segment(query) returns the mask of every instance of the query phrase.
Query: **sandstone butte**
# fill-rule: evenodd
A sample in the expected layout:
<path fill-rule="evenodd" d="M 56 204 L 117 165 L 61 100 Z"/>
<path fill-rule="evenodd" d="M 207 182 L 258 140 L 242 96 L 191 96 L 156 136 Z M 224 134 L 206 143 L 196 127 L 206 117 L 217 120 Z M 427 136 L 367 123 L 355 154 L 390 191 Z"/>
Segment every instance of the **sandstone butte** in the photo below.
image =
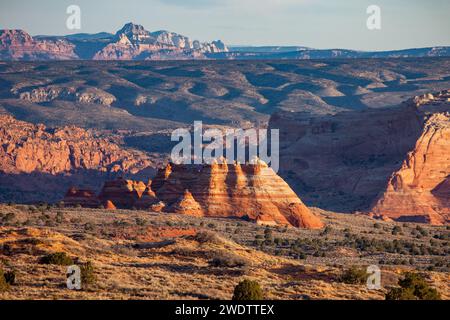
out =
<path fill-rule="evenodd" d="M 204 217 L 227 217 L 244 218 L 255 221 L 260 224 L 273 225 L 288 225 L 296 227 L 315 229 L 324 227 L 322 221 L 308 209 L 291 189 L 286 182 L 265 164 L 260 161 L 256 164 L 249 164 L 243 165 L 237 164 L 229 165 L 224 162 L 207 165 L 181 165 L 169 164 L 159 171 L 153 182 L 146 184 L 136 181 L 121 179 L 106 182 L 98 198 L 104 205 L 108 204 L 118 208 L 139 208 Z M 83 205 L 84 201 L 80 199 L 79 205 Z"/>
<path fill-rule="evenodd" d="M 385 188 L 381 193 L 371 211 L 372 215 L 403 221 L 414 221 L 428 223 L 436 225 L 442 225 L 450 222 L 450 112 L 450 92 L 446 91 L 435 95 L 428 94 L 413 100 L 418 109 L 425 111 L 445 104 L 449 107 L 446 112 L 431 113 L 425 118 L 421 134 L 412 150 L 408 152 L 399 169 L 392 174 Z"/>
<path fill-rule="evenodd" d="M 411 99 L 397 107 L 343 112 L 333 115 L 319 117 L 302 113 L 275 113 L 270 120 L 270 128 L 280 128 L 280 174 L 307 204 L 338 212 L 365 212 L 378 218 L 427 223 L 440 225 L 449 222 L 450 131 L 450 91 L 442 91 L 435 94 L 428 94 Z"/>

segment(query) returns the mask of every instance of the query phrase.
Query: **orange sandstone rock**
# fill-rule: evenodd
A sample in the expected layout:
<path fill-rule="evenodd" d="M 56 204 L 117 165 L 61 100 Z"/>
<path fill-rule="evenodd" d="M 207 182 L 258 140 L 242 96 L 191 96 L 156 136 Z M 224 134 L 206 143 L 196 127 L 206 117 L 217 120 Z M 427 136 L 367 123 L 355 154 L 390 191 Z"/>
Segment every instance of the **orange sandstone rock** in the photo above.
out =
<path fill-rule="evenodd" d="M 156 192 L 159 198 L 169 204 L 169 209 L 176 211 L 212 217 L 247 217 L 260 223 L 290 225 L 297 227 L 312 228 L 322 228 L 323 224 L 318 217 L 312 214 L 282 178 L 275 174 L 273 170 L 263 163 L 243 165 L 237 164 L 229 165 L 224 162 L 208 165 L 178 165 L 172 164 L 170 174 L 164 175 L 168 168 L 161 170 L 153 184 L 162 186 Z"/>
<path fill-rule="evenodd" d="M 82 189 L 78 189 L 73 187 L 68 190 L 63 200 L 64 205 L 69 207 L 80 206 L 88 208 L 96 208 L 101 204 L 97 197 L 95 193 L 91 190 Z"/>
<path fill-rule="evenodd" d="M 106 201 L 104 206 L 106 210 L 115 210 L 117 209 L 113 202 L 109 200 Z"/>
<path fill-rule="evenodd" d="M 200 217 L 203 216 L 203 211 L 200 205 L 193 197 L 191 193 L 187 190 L 186 190 L 184 194 L 170 207 L 168 211 L 180 214 L 184 214 L 189 215 L 196 216 Z"/>
<path fill-rule="evenodd" d="M 127 180 L 122 178 L 117 180 L 109 181 L 105 182 L 105 183 L 99 197 L 103 202 L 110 200 L 116 207 L 121 208 L 132 208 L 142 194 L 146 187 L 144 183 L 140 181 Z"/>
<path fill-rule="evenodd" d="M 450 112 L 442 112 L 430 115 L 424 124 L 421 135 L 417 141 L 413 150 L 408 153 L 399 170 L 393 173 L 386 186 L 371 211 L 376 215 L 402 221 L 411 221 L 428 223 L 436 225 L 442 225 L 450 222 Z M 414 99 L 420 108 L 424 108 L 428 105 L 435 106 L 449 97 L 450 93 L 445 95 L 441 93 L 436 95 L 427 95 Z M 448 104 L 448 110 L 450 111 L 450 104 L 443 102 Z"/>

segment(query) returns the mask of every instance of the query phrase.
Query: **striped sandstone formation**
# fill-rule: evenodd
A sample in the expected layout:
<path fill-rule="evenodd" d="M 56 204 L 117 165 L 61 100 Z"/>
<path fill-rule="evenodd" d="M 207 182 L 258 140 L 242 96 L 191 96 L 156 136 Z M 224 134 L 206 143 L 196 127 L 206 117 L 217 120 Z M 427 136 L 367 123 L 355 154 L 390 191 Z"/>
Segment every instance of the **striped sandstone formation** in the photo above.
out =
<path fill-rule="evenodd" d="M 336 212 L 366 212 L 377 218 L 421 222 L 433 224 L 444 224 L 449 222 L 450 137 L 450 91 L 444 91 L 434 94 L 427 94 L 413 98 L 396 107 L 343 112 L 328 116 L 319 116 L 302 113 L 279 112 L 273 115 L 270 121 L 270 129 L 280 129 L 280 174 L 308 205 Z"/>
<path fill-rule="evenodd" d="M 288 225 L 296 227 L 315 229 L 324 227 L 322 221 L 310 211 L 290 188 L 286 182 L 264 163 L 259 161 L 255 164 L 242 165 L 238 164 L 229 165 L 223 160 L 219 163 L 215 163 L 211 165 L 181 165 L 169 164 L 159 171 L 155 179 L 147 184 L 140 181 L 121 179 L 105 182 L 103 189 L 97 198 L 90 192 L 89 197 L 93 202 L 95 198 L 107 209 L 128 209 L 135 208 L 158 212 L 176 213 L 201 217 L 226 217 L 243 218 L 267 225 Z M 77 201 L 76 203 L 86 207 L 90 206 L 87 202 Z M 73 188 L 67 193 L 78 195 L 78 191 Z"/>
<path fill-rule="evenodd" d="M 152 185 L 160 187 L 156 191 L 158 198 L 169 204 L 169 208 L 175 211 L 198 216 L 219 217 L 244 217 L 262 224 L 277 225 L 291 225 L 297 227 L 309 228 L 313 229 L 323 227 L 323 224 L 318 217 L 311 213 L 283 179 L 264 163 L 260 161 L 256 164 L 249 164 L 243 165 L 237 164 L 229 165 L 224 161 L 208 165 L 179 165 L 171 164 L 160 171 Z"/>
<path fill-rule="evenodd" d="M 435 95 L 428 94 L 420 97 L 416 97 L 414 101 L 418 109 L 424 111 L 435 108 L 444 107 L 444 112 L 431 113 L 425 121 L 421 134 L 412 150 L 406 156 L 399 170 L 393 173 L 388 182 L 386 187 L 380 195 L 372 209 L 372 215 L 403 221 L 411 221 L 428 223 L 436 225 L 442 225 L 450 222 L 450 92 L 442 92 Z"/>
<path fill-rule="evenodd" d="M 147 187 L 142 181 L 137 181 L 122 179 L 116 179 L 118 180 L 109 181 L 105 182 L 105 183 L 99 197 L 102 203 L 106 204 L 109 200 L 115 207 L 120 208 L 132 208 L 139 199 L 141 198 Z"/>

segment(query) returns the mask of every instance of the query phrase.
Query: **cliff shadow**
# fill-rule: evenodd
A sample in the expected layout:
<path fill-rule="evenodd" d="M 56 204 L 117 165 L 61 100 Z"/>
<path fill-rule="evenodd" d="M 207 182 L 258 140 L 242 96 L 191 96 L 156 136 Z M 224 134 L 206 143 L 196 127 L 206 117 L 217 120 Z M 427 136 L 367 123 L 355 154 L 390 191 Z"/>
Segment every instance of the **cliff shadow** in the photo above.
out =
<path fill-rule="evenodd" d="M 55 203 L 62 201 L 69 188 L 74 187 L 91 190 L 98 194 L 106 180 L 113 180 L 122 177 L 135 180 L 147 181 L 154 176 L 156 170 L 149 167 L 135 174 L 123 173 L 104 172 L 96 170 L 81 170 L 54 175 L 47 173 L 38 172 L 14 174 L 7 174 L 0 171 L 0 202 L 5 203 L 20 203 L 24 204 L 41 203 Z"/>

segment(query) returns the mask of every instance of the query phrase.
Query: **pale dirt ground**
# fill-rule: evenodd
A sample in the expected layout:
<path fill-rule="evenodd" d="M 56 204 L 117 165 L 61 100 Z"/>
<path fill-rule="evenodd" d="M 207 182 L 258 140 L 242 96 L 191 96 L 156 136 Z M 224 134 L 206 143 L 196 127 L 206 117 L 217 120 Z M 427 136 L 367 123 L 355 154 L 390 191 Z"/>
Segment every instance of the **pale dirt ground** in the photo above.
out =
<path fill-rule="evenodd" d="M 17 283 L 8 291 L 0 294 L 1 299 L 230 299 L 235 285 L 244 278 L 257 280 L 261 284 L 266 299 L 383 299 L 387 287 L 394 285 L 403 271 L 417 268 L 413 265 L 382 265 L 382 290 L 368 290 L 365 285 L 351 285 L 340 283 L 337 279 L 345 267 L 356 264 L 367 265 L 374 259 L 349 248 L 338 247 L 324 257 L 307 256 L 304 260 L 293 259 L 285 255 L 274 255 L 250 244 L 255 234 L 264 234 L 265 227 L 242 221 L 226 219 L 204 219 L 175 215 L 150 213 L 142 211 L 112 211 L 83 209 L 54 209 L 32 212 L 21 206 L 0 206 L 2 214 L 15 212 L 15 218 L 0 227 L 0 264 L 5 271 L 16 270 Z M 95 287 L 82 291 L 69 291 L 65 285 L 67 267 L 39 264 L 39 258 L 49 252 L 64 252 L 82 262 L 92 261 L 97 279 Z M 351 228 L 352 232 L 369 232 L 375 221 L 366 217 L 337 214 L 316 210 L 333 229 L 326 238 L 339 238 L 342 228 Z M 441 293 L 444 299 L 450 299 L 450 277 L 447 271 L 425 271 L 429 280 Z M 248 262 L 247 267 L 215 267 L 210 265 L 211 258 L 231 254 Z M 325 238 L 321 231 L 274 228 L 274 236 L 294 237 Z M 195 235 L 205 229 L 211 229 L 218 235 L 212 240 L 201 242 Z M 431 231 L 442 232 L 446 227 L 426 227 Z M 56 212 L 63 212 L 63 219 L 56 223 Z M 383 228 L 394 224 L 381 222 Z M 375 234 L 383 239 L 387 234 Z M 407 238 L 407 234 L 399 237 Z"/>

